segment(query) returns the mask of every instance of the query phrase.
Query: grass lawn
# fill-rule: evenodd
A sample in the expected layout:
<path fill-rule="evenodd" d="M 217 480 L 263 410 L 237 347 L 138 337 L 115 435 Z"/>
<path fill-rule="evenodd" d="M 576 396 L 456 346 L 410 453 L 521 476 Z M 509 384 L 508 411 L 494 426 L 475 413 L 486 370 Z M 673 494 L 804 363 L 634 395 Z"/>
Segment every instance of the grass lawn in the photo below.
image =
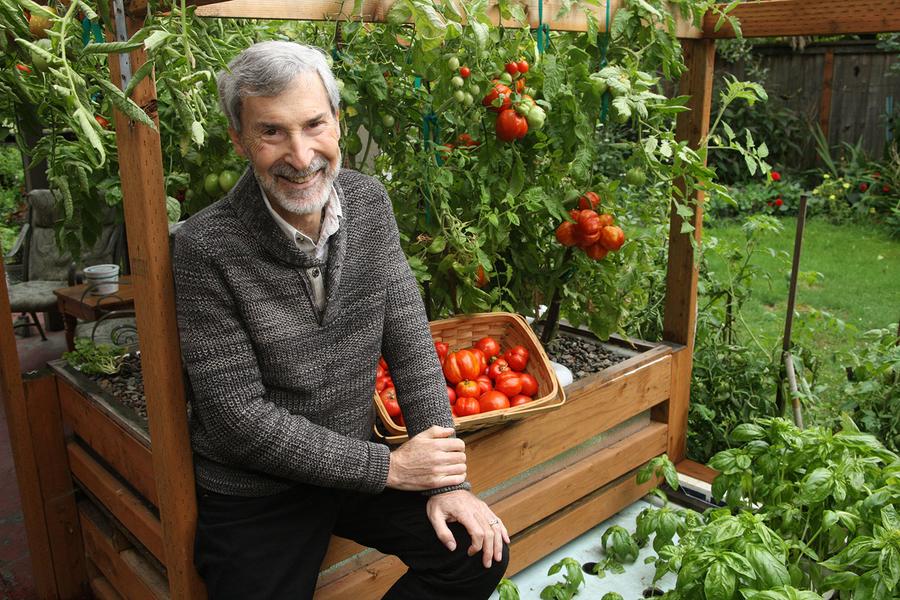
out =
<path fill-rule="evenodd" d="M 803 327 L 804 318 L 794 320 L 793 339 L 810 348 L 823 357 L 851 348 L 859 342 L 859 335 L 867 330 L 886 327 L 900 320 L 900 241 L 891 238 L 885 230 L 869 225 L 852 223 L 836 225 L 823 220 L 810 219 L 806 225 L 800 264 L 801 276 L 796 299 L 797 310 L 802 315 L 809 315 L 812 309 L 829 313 L 851 326 L 843 330 L 826 324 L 825 320 L 810 322 L 809 327 Z M 786 257 L 762 251 L 755 256 L 756 264 L 771 276 L 771 282 L 761 279 L 752 284 L 752 296 L 744 308 L 744 318 L 749 328 L 765 348 L 780 347 L 786 310 L 790 268 L 796 224 L 796 218 L 783 218 L 784 231 L 779 234 L 763 234 L 760 247 L 786 252 Z M 741 243 L 744 238 L 740 222 L 730 221 L 706 226 L 703 237 Z M 837 383 L 841 377 L 838 365 L 832 365 L 823 376 L 826 381 Z M 712 262 L 712 267 L 722 266 Z"/>

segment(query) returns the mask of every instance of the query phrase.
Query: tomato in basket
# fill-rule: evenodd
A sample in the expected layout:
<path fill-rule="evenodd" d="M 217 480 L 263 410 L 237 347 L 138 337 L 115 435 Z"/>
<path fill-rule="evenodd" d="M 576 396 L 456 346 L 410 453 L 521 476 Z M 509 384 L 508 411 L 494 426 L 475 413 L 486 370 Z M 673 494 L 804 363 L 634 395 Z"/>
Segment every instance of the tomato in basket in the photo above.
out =
<path fill-rule="evenodd" d="M 479 386 L 480 391 L 479 396 L 493 389 L 493 384 L 489 376 L 485 375 L 480 375 L 476 380 Z"/>
<path fill-rule="evenodd" d="M 490 359 L 500 354 L 501 349 L 499 344 L 493 337 L 487 336 L 477 341 L 475 347 L 479 349 L 483 352 L 487 359 Z"/>
<path fill-rule="evenodd" d="M 504 372 L 510 370 L 509 363 L 503 358 L 498 358 L 491 364 L 488 371 L 488 375 L 491 379 L 496 380 L 499 375 Z"/>
<path fill-rule="evenodd" d="M 435 348 L 440 362 L 442 366 L 449 352 L 449 344 L 442 342 L 435 342 Z"/>
<path fill-rule="evenodd" d="M 454 405 L 457 400 L 457 396 L 454 388 L 448 385 L 447 390 L 449 402 L 451 406 Z"/>
<path fill-rule="evenodd" d="M 481 411 L 479 399 L 475 398 L 458 398 L 456 403 L 452 408 L 453 414 L 459 417 L 462 417 L 480 413 Z"/>
<path fill-rule="evenodd" d="M 457 383 L 455 390 L 457 398 L 476 398 L 481 395 L 479 383 L 474 380 L 464 380 Z"/>
<path fill-rule="evenodd" d="M 511 397 L 520 394 L 522 388 L 522 384 L 520 374 L 512 371 L 508 371 L 500 374 L 495 382 L 495 389 L 508 397 Z"/>
<path fill-rule="evenodd" d="M 509 401 L 510 407 L 514 407 L 522 405 L 532 401 L 532 397 L 523 394 L 519 394 L 510 398 Z"/>
<path fill-rule="evenodd" d="M 532 397 L 536 395 L 538 391 L 538 384 L 536 378 L 532 375 L 528 373 L 521 373 L 520 378 L 522 385 L 521 394 Z"/>
<path fill-rule="evenodd" d="M 509 408 L 510 406 L 509 398 L 504 394 L 496 390 L 493 390 L 479 397 L 478 402 L 482 413 Z"/>
<path fill-rule="evenodd" d="M 504 357 L 512 370 L 520 372 L 525 370 L 529 359 L 529 351 L 524 346 L 518 345 L 506 351 Z"/>
<path fill-rule="evenodd" d="M 380 392 L 379 396 L 384 407 L 389 416 L 395 419 L 397 417 L 401 415 L 401 410 L 397 399 L 396 390 L 393 386 L 386 388 Z"/>
<path fill-rule="evenodd" d="M 443 372 L 446 378 L 449 383 L 455 385 L 464 380 L 475 380 L 482 372 L 482 366 L 479 358 L 475 353 L 468 350 L 462 350 L 448 354 L 443 367 Z"/>

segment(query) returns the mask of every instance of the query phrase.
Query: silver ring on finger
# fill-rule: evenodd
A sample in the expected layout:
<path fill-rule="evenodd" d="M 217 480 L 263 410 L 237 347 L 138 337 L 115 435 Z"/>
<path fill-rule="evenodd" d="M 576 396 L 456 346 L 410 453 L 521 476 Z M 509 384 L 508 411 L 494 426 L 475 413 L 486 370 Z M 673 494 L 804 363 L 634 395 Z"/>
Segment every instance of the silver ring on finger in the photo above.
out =
<path fill-rule="evenodd" d="M 493 527 L 494 526 L 499 525 L 500 521 L 498 517 L 497 519 L 496 517 L 488 521 L 488 525 Z"/>

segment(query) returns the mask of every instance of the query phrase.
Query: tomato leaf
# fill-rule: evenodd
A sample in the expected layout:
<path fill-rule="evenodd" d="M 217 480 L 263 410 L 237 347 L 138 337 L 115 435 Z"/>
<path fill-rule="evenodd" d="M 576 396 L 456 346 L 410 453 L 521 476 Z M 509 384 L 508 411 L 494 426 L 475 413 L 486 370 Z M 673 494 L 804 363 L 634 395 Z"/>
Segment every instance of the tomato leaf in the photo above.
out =
<path fill-rule="evenodd" d="M 517 198 L 521 192 L 525 182 L 524 166 L 519 153 L 515 153 L 514 160 L 510 177 L 508 193 Z"/>
<path fill-rule="evenodd" d="M 156 131 L 156 124 L 135 102 L 126 96 L 119 88 L 109 81 L 101 78 L 98 83 L 104 90 L 113 105 L 130 119 L 141 123 L 149 127 Z"/>

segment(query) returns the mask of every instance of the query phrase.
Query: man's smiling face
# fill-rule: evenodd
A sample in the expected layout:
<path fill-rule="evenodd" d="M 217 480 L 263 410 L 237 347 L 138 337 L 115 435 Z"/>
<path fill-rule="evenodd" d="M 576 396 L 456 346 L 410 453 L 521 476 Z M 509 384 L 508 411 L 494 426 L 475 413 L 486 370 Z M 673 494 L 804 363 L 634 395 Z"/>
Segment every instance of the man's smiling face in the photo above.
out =
<path fill-rule="evenodd" d="M 273 97 L 251 96 L 243 99 L 241 117 L 241 133 L 228 129 L 236 151 L 248 159 L 261 186 L 269 199 L 290 213 L 300 215 L 318 212 L 327 201 L 331 187 L 341 163 L 339 124 L 331 109 L 325 87 L 315 71 L 300 73 L 282 93 Z"/>

